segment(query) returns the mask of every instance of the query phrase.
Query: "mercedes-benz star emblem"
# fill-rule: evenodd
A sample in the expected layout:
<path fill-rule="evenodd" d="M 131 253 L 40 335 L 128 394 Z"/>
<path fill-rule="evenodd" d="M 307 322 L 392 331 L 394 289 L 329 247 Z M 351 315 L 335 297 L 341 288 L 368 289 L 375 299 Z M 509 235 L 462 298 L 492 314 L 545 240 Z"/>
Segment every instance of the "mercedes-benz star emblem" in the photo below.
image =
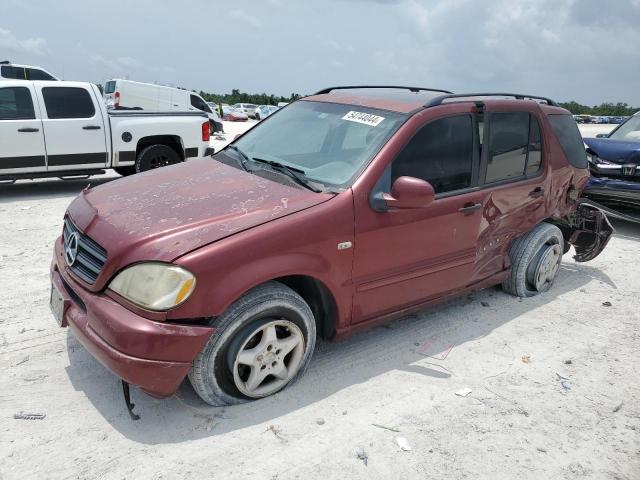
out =
<path fill-rule="evenodd" d="M 78 235 L 75 231 L 67 237 L 64 247 L 64 253 L 65 259 L 68 265 L 71 266 L 73 265 L 77 257 L 78 251 Z"/>

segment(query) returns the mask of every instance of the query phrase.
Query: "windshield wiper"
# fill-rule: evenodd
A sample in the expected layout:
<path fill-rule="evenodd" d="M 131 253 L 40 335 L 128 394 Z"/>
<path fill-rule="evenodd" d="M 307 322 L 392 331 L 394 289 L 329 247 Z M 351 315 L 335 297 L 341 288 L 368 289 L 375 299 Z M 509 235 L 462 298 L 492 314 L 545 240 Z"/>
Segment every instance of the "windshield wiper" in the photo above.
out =
<path fill-rule="evenodd" d="M 235 151 L 239 154 L 238 162 L 243 169 L 248 172 L 249 170 L 246 165 L 246 162 L 251 159 L 240 149 L 235 145 L 230 145 L 227 147 Z"/>
<path fill-rule="evenodd" d="M 305 178 L 305 174 L 304 170 L 288 166 L 278 162 L 254 157 L 254 158 L 249 159 L 255 162 L 270 165 L 274 170 L 286 175 L 302 186 L 316 193 L 324 191 L 315 186 L 315 182 L 311 182 Z"/>

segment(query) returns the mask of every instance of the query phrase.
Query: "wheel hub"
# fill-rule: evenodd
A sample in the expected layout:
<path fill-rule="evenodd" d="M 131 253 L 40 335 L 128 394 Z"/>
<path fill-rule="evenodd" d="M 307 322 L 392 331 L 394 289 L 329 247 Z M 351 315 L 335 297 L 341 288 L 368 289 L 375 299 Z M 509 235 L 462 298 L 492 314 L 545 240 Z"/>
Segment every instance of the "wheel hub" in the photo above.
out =
<path fill-rule="evenodd" d="M 304 338 L 300 329 L 295 323 L 282 319 L 269 321 L 250 333 L 243 342 L 235 357 L 233 365 L 233 378 L 235 386 L 245 395 L 252 398 L 260 398 L 274 393 L 285 386 L 296 374 L 302 362 L 304 354 Z"/>
<path fill-rule="evenodd" d="M 562 248 L 557 244 L 545 245 L 541 250 L 528 270 L 527 280 L 537 291 L 542 292 L 549 289 L 559 268 L 562 255 Z"/>

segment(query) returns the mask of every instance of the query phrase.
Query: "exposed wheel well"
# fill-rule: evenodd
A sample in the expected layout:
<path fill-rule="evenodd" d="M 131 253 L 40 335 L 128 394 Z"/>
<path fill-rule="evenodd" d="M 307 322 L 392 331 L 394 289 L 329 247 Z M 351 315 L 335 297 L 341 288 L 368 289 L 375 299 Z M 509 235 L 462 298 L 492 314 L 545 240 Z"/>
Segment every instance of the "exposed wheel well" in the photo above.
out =
<path fill-rule="evenodd" d="M 337 320 L 337 308 L 335 300 L 329 289 L 321 282 L 315 278 L 301 275 L 290 276 L 273 279 L 286 285 L 300 295 L 307 303 L 310 307 L 315 317 L 318 335 L 324 339 L 329 339 L 333 337 L 335 333 Z"/>
<path fill-rule="evenodd" d="M 141 151 L 148 146 L 159 144 L 166 145 L 173 148 L 183 161 L 185 159 L 185 155 L 181 139 L 179 136 L 169 135 L 156 135 L 154 136 L 149 136 L 141 138 L 138 142 L 136 149 L 136 159 Z"/>

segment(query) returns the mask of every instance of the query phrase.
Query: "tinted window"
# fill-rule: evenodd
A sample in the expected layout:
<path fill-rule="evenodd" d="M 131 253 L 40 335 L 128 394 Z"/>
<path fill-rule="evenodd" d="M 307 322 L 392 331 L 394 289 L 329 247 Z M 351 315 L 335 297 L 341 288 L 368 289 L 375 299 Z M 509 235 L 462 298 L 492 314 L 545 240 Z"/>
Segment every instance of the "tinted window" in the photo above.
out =
<path fill-rule="evenodd" d="M 549 115 L 548 118 L 554 132 L 559 141 L 567 159 L 571 165 L 577 168 L 588 168 L 585 147 L 580 133 L 576 123 L 571 115 Z"/>
<path fill-rule="evenodd" d="M 115 92 L 116 84 L 116 82 L 114 81 L 109 81 L 105 83 L 104 93 L 107 94 L 111 94 Z"/>
<path fill-rule="evenodd" d="M 40 69 L 26 68 L 26 73 L 29 80 L 38 80 L 53 81 L 57 80 L 54 77 Z"/>
<path fill-rule="evenodd" d="M 409 176 L 423 179 L 431 183 L 437 193 L 441 193 L 465 188 L 471 185 L 473 150 L 472 117 L 468 115 L 445 118 L 433 121 L 424 127 L 414 136 L 406 147 L 394 161 L 392 167 L 392 181 L 401 176 Z"/>
<path fill-rule="evenodd" d="M 88 91 L 82 88 L 68 87 L 44 87 L 42 91 L 48 118 L 52 119 L 69 118 L 90 118 L 94 116 L 95 112 L 94 106 L 92 100 Z"/>
<path fill-rule="evenodd" d="M 526 170 L 527 175 L 535 173 L 541 168 L 542 162 L 542 143 L 540 126 L 537 120 L 534 116 L 530 116 L 530 127 L 528 151 L 528 156 Z"/>
<path fill-rule="evenodd" d="M 190 102 L 192 106 L 200 110 L 211 113 L 211 111 L 208 105 L 199 97 L 195 95 L 190 95 Z"/>
<path fill-rule="evenodd" d="M 0 120 L 16 120 L 35 119 L 34 109 L 30 91 L 24 87 L 9 87 L 5 88 L 0 88 Z"/>
<path fill-rule="evenodd" d="M 0 70 L 1 76 L 5 78 L 25 80 L 25 70 L 23 67 L 7 66 L 2 66 Z"/>

